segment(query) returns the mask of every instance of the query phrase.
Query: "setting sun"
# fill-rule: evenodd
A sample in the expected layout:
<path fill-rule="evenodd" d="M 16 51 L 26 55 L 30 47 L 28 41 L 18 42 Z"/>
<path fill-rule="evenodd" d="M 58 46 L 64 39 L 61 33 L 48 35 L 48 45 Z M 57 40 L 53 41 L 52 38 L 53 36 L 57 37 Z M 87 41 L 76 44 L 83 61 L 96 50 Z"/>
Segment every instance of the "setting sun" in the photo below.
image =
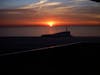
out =
<path fill-rule="evenodd" d="M 47 22 L 47 23 L 50 27 L 54 26 L 55 22 L 51 21 L 52 22 Z"/>

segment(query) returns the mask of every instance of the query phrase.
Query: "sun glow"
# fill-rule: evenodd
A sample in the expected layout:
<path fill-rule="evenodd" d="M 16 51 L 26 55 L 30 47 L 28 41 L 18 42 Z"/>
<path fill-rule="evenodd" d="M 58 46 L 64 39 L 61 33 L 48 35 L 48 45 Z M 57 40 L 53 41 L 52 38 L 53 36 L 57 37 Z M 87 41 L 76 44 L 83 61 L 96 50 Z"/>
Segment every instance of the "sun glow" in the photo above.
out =
<path fill-rule="evenodd" d="M 51 21 L 46 23 L 51 27 L 53 27 L 55 23 L 56 22 Z"/>

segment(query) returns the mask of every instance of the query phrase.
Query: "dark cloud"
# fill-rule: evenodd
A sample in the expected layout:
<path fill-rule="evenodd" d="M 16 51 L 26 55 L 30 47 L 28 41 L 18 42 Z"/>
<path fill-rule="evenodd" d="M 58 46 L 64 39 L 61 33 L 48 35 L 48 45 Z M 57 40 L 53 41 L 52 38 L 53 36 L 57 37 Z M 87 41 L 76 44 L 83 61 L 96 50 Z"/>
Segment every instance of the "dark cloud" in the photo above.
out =
<path fill-rule="evenodd" d="M 100 0 L 90 0 L 96 2 L 100 2 Z"/>

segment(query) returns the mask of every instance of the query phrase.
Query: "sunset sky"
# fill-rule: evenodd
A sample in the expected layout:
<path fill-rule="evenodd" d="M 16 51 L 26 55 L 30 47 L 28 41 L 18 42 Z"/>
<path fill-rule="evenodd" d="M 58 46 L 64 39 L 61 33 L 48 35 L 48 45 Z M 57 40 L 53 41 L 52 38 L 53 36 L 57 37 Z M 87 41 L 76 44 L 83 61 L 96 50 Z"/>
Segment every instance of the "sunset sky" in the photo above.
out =
<path fill-rule="evenodd" d="M 0 3 L 0 26 L 14 26 L 19 25 L 17 26 L 21 25 L 19 26 L 26 25 L 40 25 L 44 24 L 43 25 L 50 21 L 54 21 L 56 25 L 60 24 L 61 25 L 66 25 L 64 24 L 73 25 L 100 25 L 100 3 L 93 2 L 89 0 L 1 0 Z"/>

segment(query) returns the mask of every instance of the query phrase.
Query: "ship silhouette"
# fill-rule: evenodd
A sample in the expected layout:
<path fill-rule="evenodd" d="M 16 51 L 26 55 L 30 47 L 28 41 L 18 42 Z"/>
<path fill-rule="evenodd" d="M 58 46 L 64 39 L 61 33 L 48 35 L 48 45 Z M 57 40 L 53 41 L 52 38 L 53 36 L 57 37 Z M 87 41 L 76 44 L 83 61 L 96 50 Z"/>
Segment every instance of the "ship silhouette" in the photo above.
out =
<path fill-rule="evenodd" d="M 40 36 L 42 37 L 46 37 L 51 38 L 64 37 L 71 37 L 71 35 L 69 31 L 64 31 L 66 32 L 61 32 L 53 34 L 48 34 Z"/>
<path fill-rule="evenodd" d="M 66 26 L 66 31 L 62 32 L 55 33 L 53 34 L 48 34 L 40 36 L 42 37 L 47 37 L 50 38 L 48 37 L 52 38 L 63 37 L 71 37 L 70 30 L 69 32 L 67 27 Z"/>

